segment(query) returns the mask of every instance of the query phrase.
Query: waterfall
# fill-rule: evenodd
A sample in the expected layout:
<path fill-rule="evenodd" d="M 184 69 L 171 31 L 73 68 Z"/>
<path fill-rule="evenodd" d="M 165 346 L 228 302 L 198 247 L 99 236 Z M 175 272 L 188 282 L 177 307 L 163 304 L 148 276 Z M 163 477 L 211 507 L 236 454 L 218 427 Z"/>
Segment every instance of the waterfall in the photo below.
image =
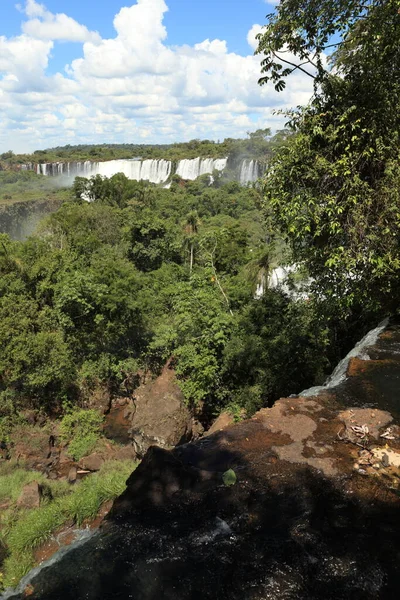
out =
<path fill-rule="evenodd" d="M 323 386 L 316 386 L 303 391 L 298 396 L 309 397 L 317 395 L 327 390 L 338 386 L 346 379 L 348 367 L 350 360 L 355 357 L 359 358 L 362 360 L 369 360 L 368 352 L 368 348 L 375 345 L 380 335 L 389 324 L 389 319 L 386 318 L 374 329 L 368 332 L 337 366 Z"/>
<path fill-rule="evenodd" d="M 90 177 L 98 174 L 103 176 L 110 177 L 118 173 L 124 173 L 129 179 L 136 180 L 146 180 L 156 184 L 160 184 L 166 182 L 172 171 L 172 162 L 163 159 L 133 160 L 126 160 L 123 159 L 100 162 L 93 162 L 88 160 L 83 162 L 64 162 L 38 164 L 36 167 L 37 174 L 41 174 L 47 176 L 58 176 L 75 177 L 77 176 Z"/>
<path fill-rule="evenodd" d="M 245 185 L 248 183 L 256 182 L 260 175 L 259 172 L 259 168 L 258 161 L 254 160 L 250 160 L 246 159 L 247 160 L 243 160 L 241 165 L 239 179 L 241 185 Z"/>
<path fill-rule="evenodd" d="M 204 174 L 211 174 L 214 169 L 221 171 L 226 167 L 227 162 L 227 158 L 219 159 L 213 159 L 209 158 L 205 159 L 198 158 L 192 159 L 183 159 L 179 161 L 176 173 L 178 175 L 183 179 L 188 180 L 193 180 Z"/>
<path fill-rule="evenodd" d="M 36 169 L 36 173 L 47 176 L 84 177 L 90 177 L 98 174 L 107 177 L 111 177 L 117 173 L 123 173 L 130 179 L 139 181 L 144 180 L 157 184 L 165 184 L 174 172 L 172 162 L 164 159 L 146 159 L 135 158 L 131 159 L 118 159 L 99 162 L 88 161 L 68 162 L 42 163 L 35 166 L 30 164 L 22 165 L 22 168 L 31 169 Z M 202 158 L 198 157 L 193 159 L 183 159 L 179 161 L 175 172 L 184 180 L 194 180 L 203 174 L 211 174 L 215 170 L 222 171 L 227 167 L 228 158 Z M 255 182 L 262 174 L 262 166 L 256 159 L 244 159 L 241 163 L 239 169 L 239 181 L 242 186 Z"/>

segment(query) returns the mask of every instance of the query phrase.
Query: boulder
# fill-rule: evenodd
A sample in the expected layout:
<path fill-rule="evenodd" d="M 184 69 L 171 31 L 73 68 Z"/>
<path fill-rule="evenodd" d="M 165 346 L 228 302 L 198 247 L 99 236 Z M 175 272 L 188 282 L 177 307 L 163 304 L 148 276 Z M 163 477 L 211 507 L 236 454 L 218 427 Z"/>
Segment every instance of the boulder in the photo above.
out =
<path fill-rule="evenodd" d="M 26 509 L 37 508 L 40 506 L 41 495 L 41 491 L 39 483 L 37 481 L 33 481 L 23 487 L 22 491 L 17 501 L 17 505 L 22 508 L 28 508 Z"/>
<path fill-rule="evenodd" d="M 74 466 L 69 470 L 68 475 L 68 482 L 71 483 L 75 483 L 75 482 L 77 478 L 77 468 Z"/>
<path fill-rule="evenodd" d="M 94 453 L 90 455 L 81 459 L 80 464 L 81 465 L 83 469 L 91 471 L 99 471 L 104 462 L 104 460 L 103 456 L 97 453 Z"/>
<path fill-rule="evenodd" d="M 150 446 L 154 445 L 165 448 L 170 448 L 189 441 L 192 436 L 192 419 L 189 411 L 184 404 L 184 397 L 177 383 L 175 373 L 170 365 L 166 365 L 158 378 L 141 386 L 136 390 L 134 402 L 135 409 L 131 417 L 131 434 L 134 447 L 138 457 L 142 457 Z"/>
<path fill-rule="evenodd" d="M 214 422 L 210 428 L 204 435 L 210 435 L 218 431 L 221 431 L 234 424 L 234 417 L 230 413 L 226 412 L 222 412 L 217 418 Z"/>

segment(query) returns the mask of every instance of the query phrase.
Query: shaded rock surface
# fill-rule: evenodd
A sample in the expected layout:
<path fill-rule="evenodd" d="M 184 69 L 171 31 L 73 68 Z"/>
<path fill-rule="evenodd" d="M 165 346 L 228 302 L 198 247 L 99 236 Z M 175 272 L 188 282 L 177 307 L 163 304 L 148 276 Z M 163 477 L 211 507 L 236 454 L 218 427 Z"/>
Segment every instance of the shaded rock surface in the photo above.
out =
<path fill-rule="evenodd" d="M 368 353 L 372 360 L 348 364 L 347 380 L 314 396 L 281 399 L 270 409 L 263 409 L 251 419 L 170 451 L 155 447 L 149 449 L 142 462 L 128 480 L 126 491 L 115 501 L 107 522 L 95 536 L 31 579 L 30 597 L 34 599 L 108 600 L 122 598 L 141 600 L 284 600 L 386 600 L 397 598 L 400 578 L 400 532 L 398 527 L 400 502 L 400 471 L 396 461 L 400 453 L 400 430 L 388 409 L 389 403 L 398 408 L 398 387 L 390 383 L 400 378 L 400 361 L 391 352 L 399 335 L 399 327 L 388 327 Z M 228 487 L 223 484 L 223 475 L 230 468 L 236 473 L 236 485 Z M 374 364 L 375 360 L 391 361 L 383 371 Z"/>

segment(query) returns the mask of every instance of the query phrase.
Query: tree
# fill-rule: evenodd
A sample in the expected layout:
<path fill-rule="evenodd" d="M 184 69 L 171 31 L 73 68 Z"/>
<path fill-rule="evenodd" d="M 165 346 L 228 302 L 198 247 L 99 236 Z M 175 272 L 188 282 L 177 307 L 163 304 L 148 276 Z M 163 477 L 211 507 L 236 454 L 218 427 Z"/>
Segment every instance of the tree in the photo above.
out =
<path fill-rule="evenodd" d="M 301 71 L 313 79 L 317 85 L 323 81 L 329 73 L 325 56 L 351 39 L 360 22 L 365 21 L 376 9 L 380 10 L 386 4 L 384 0 L 281 0 L 274 13 L 267 15 L 269 22 L 264 28 L 264 32 L 258 35 L 259 44 L 256 53 L 265 55 L 261 63 L 263 76 L 258 80 L 262 86 L 272 80 L 277 91 L 282 91 L 286 85 L 285 78 L 297 71 Z M 398 4 L 394 0 L 391 4 Z"/>
<path fill-rule="evenodd" d="M 189 246 L 190 261 L 189 265 L 190 275 L 192 272 L 194 260 L 194 248 L 197 236 L 200 223 L 197 211 L 192 211 L 187 214 L 185 227 L 186 241 Z"/>
<path fill-rule="evenodd" d="M 316 287 L 321 296 L 348 311 L 361 306 L 363 311 L 391 312 L 397 308 L 400 276 L 400 162 L 399 141 L 400 119 L 400 20 L 397 1 L 342 2 L 303 2 L 299 0 L 282 0 L 260 40 L 259 51 L 264 53 L 262 84 L 272 80 L 278 89 L 282 89 L 283 79 L 299 67 L 280 68 L 275 59 L 278 51 L 287 48 L 300 59 L 303 69 L 313 65 L 317 85 L 310 105 L 291 114 L 291 125 L 296 133 L 291 142 L 277 152 L 265 181 L 265 205 L 273 208 L 276 221 L 291 244 L 294 261 L 305 264 L 316 281 Z M 330 60 L 331 70 L 325 68 L 323 56 L 334 34 L 340 34 L 342 38 L 334 43 L 336 50 Z"/>

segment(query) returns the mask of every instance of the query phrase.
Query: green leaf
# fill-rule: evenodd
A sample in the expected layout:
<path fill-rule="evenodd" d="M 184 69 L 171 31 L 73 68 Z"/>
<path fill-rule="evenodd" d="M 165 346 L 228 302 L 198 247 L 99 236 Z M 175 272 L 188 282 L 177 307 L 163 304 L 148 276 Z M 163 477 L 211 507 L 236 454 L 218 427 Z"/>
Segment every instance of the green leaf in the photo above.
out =
<path fill-rule="evenodd" d="M 222 477 L 224 485 L 228 487 L 231 486 L 235 485 L 237 478 L 235 471 L 231 469 L 230 469 L 223 473 Z"/>

